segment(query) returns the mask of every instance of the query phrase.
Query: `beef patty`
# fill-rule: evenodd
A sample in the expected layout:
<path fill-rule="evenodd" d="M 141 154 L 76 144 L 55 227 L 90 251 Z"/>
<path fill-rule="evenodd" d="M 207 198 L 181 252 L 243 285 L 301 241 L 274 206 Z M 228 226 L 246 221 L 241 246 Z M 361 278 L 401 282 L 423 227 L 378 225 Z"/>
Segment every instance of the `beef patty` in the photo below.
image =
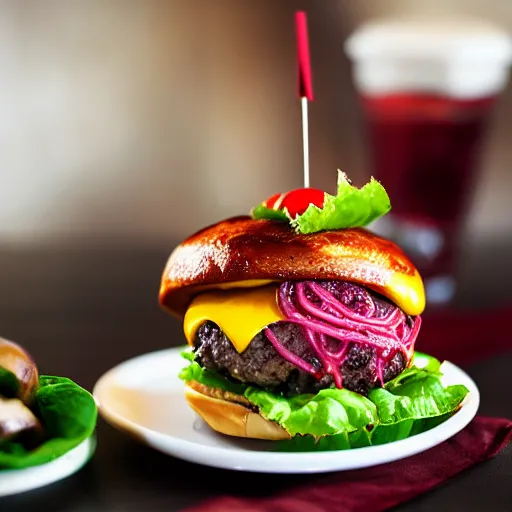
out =
<path fill-rule="evenodd" d="M 268 390 L 288 396 L 304 393 L 316 393 L 320 390 L 332 386 L 332 377 L 328 374 L 320 380 L 296 367 L 281 356 L 262 332 L 255 336 L 245 351 L 239 353 L 217 324 L 207 321 L 197 331 L 195 341 L 195 358 L 202 367 L 216 371 L 224 376 L 234 380 L 257 385 Z M 376 368 L 376 353 L 373 347 L 352 343 L 348 347 L 347 356 L 341 366 L 344 387 L 365 396 L 370 389 L 379 384 Z M 288 349 L 304 359 L 320 370 L 321 365 L 305 336 L 302 328 L 296 324 L 284 321 L 269 325 L 271 329 L 280 342 Z M 384 382 L 393 379 L 405 369 L 407 362 L 401 353 L 397 352 L 383 368 Z"/>

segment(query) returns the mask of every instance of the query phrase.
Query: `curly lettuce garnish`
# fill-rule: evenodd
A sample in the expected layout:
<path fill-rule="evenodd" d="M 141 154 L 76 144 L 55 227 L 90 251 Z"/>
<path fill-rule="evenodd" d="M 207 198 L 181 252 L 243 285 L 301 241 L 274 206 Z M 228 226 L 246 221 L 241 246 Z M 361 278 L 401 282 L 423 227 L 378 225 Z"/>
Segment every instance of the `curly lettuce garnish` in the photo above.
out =
<path fill-rule="evenodd" d="M 390 200 L 386 191 L 382 185 L 372 177 L 370 181 L 360 189 L 352 185 L 346 174 L 338 170 L 337 194 L 335 196 L 313 189 L 302 189 L 275 196 L 259 205 L 252 210 L 251 214 L 254 219 L 267 219 L 288 222 L 297 233 L 306 234 L 329 230 L 345 229 L 366 226 L 389 212 L 391 208 Z"/>
<path fill-rule="evenodd" d="M 389 212 L 391 208 L 389 197 L 383 186 L 373 178 L 360 189 L 352 185 L 345 174 L 339 170 L 337 196 L 326 194 L 323 209 L 311 204 L 304 213 L 292 219 L 291 224 L 297 232 L 305 234 L 326 230 L 342 229 L 366 226 Z"/>

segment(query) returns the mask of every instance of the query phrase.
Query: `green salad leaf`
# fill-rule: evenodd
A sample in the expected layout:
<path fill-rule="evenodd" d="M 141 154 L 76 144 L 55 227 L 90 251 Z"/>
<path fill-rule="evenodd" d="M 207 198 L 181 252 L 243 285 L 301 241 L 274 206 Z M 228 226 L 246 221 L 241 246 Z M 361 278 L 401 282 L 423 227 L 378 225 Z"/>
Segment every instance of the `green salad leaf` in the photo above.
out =
<path fill-rule="evenodd" d="M 307 234 L 321 231 L 359 227 L 363 227 L 389 212 L 391 208 L 390 200 L 386 191 L 382 185 L 372 177 L 370 181 L 360 189 L 351 184 L 344 172 L 338 170 L 337 196 L 326 194 L 323 209 L 311 204 L 304 213 L 291 220 L 291 225 L 300 233 Z"/>
<path fill-rule="evenodd" d="M 271 209 L 261 204 L 251 209 L 251 216 L 255 219 L 264 219 L 282 221 L 287 222 L 291 221 L 286 211 L 282 210 L 277 210 Z"/>
<path fill-rule="evenodd" d="M 279 424 L 293 436 L 291 440 L 278 443 L 279 449 L 287 451 L 336 450 L 378 445 L 407 438 L 430 429 L 445 421 L 458 410 L 469 390 L 463 385 L 444 386 L 441 380 L 441 363 L 436 359 L 423 353 L 416 353 L 411 366 L 394 379 L 385 384 L 385 388 L 373 388 L 366 397 L 346 389 L 327 388 L 314 395 L 306 394 L 289 398 L 269 392 L 260 388 L 236 383 L 212 371 L 203 369 L 194 360 L 180 372 L 180 378 L 186 382 L 195 381 L 205 385 L 242 395 L 259 409 L 262 416 Z M 187 357 L 190 361 L 190 352 Z"/>
<path fill-rule="evenodd" d="M 348 390 L 331 388 L 321 390 L 315 395 L 299 395 L 292 398 L 286 398 L 249 386 L 245 391 L 244 395 L 250 402 L 258 407 L 262 416 L 279 424 L 293 436 L 299 434 L 313 436 L 317 438 L 342 432 L 351 432 L 378 421 L 377 409 L 371 401 L 364 397 Z"/>
<path fill-rule="evenodd" d="M 38 465 L 51 461 L 63 455 L 92 435 L 95 429 L 97 417 L 97 409 L 94 399 L 91 394 L 68 378 L 49 376 L 40 376 L 40 385 L 35 395 L 33 410 L 34 414 L 38 417 L 44 429 L 45 438 L 41 444 L 35 448 L 31 449 L 19 442 L 11 441 L 0 443 L 0 469 L 20 469 Z"/>
<path fill-rule="evenodd" d="M 195 381 L 206 386 L 237 394 L 243 395 L 246 386 L 234 382 L 223 377 L 217 373 L 208 369 L 204 369 L 196 362 L 192 361 L 191 364 L 182 369 L 178 377 L 186 382 Z M 185 351 L 181 354 L 188 359 L 190 353 L 189 351 Z"/>

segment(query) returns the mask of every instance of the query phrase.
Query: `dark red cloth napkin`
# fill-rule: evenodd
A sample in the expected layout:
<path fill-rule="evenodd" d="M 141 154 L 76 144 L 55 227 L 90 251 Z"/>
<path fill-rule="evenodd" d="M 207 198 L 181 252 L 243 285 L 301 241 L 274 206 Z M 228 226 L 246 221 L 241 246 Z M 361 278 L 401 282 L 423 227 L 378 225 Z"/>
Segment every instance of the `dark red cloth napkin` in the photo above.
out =
<path fill-rule="evenodd" d="M 366 469 L 313 476 L 310 485 L 293 488 L 265 499 L 246 499 L 230 497 L 220 497 L 188 510 L 188 512 L 378 512 L 403 503 L 439 485 L 467 469 L 496 455 L 512 438 L 512 420 L 483 417 L 476 417 L 465 429 L 451 439 L 434 448 L 414 456 L 395 462 Z"/>

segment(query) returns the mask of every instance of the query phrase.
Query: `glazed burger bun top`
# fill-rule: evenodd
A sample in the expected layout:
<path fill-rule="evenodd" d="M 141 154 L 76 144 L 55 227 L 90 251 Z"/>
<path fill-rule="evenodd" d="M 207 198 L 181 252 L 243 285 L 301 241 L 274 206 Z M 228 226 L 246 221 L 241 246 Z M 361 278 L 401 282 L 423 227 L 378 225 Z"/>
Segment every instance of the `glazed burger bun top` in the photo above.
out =
<path fill-rule="evenodd" d="M 388 298 L 409 315 L 421 315 L 425 305 L 425 296 L 422 280 L 416 268 L 397 245 L 362 228 L 327 231 L 311 234 L 297 234 L 285 223 L 269 220 L 254 220 L 247 216 L 241 216 L 228 219 L 202 229 L 185 240 L 170 255 L 162 276 L 159 297 L 162 306 L 177 317 L 183 317 L 193 297 L 202 291 L 221 288 L 237 288 L 250 287 L 289 280 L 344 280 L 364 285 Z"/>

